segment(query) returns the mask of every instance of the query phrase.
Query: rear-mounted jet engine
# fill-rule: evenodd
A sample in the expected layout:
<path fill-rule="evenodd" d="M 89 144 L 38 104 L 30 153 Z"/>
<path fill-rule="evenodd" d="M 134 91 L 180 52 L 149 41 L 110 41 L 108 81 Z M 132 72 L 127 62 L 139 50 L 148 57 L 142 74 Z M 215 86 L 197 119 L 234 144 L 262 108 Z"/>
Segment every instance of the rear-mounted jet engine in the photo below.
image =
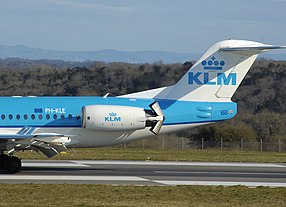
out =
<path fill-rule="evenodd" d="M 145 110 L 144 108 L 128 106 L 108 105 L 91 105 L 82 107 L 82 127 L 87 129 L 91 129 L 101 131 L 130 131 L 142 129 L 146 127 L 151 126 L 150 131 L 155 134 L 159 133 L 162 126 L 164 120 L 164 116 L 160 107 L 158 103 L 155 102 L 150 105 L 151 110 Z"/>

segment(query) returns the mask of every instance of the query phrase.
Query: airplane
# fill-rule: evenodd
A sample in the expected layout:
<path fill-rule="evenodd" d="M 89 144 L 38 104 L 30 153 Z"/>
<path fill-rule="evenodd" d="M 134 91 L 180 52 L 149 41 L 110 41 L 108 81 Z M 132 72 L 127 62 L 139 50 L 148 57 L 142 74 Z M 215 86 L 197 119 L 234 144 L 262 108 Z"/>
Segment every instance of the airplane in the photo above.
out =
<path fill-rule="evenodd" d="M 102 97 L 0 97 L 0 168 L 13 173 L 21 170 L 21 160 L 13 154 L 21 150 L 30 150 L 39 151 L 50 158 L 69 148 L 86 148 L 108 146 L 124 143 L 144 138 L 149 136 L 167 133 L 226 120 L 233 118 L 237 112 L 237 104 L 230 100 L 257 57 L 260 53 L 275 49 L 285 49 L 286 46 L 269 45 L 247 40 L 225 40 L 212 45 L 175 85 L 114 97 L 108 97 L 108 94 Z"/>

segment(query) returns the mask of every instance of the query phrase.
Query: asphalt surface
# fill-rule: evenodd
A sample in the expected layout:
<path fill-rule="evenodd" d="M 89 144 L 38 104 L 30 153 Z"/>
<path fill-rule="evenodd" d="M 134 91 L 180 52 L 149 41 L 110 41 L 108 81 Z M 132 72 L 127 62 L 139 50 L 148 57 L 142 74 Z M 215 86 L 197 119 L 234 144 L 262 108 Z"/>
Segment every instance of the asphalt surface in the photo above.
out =
<path fill-rule="evenodd" d="M 98 161 L 80 160 L 76 161 L 34 160 L 22 160 L 23 164 L 22 171 L 15 174 L 10 174 L 5 171 L 0 171 L 0 183 L 61 183 L 84 184 L 101 184 L 124 185 L 223 185 L 228 186 L 239 185 L 243 185 L 251 187 L 261 186 L 282 187 L 286 187 L 286 163 L 224 163 L 202 162 L 163 162 L 141 161 Z"/>

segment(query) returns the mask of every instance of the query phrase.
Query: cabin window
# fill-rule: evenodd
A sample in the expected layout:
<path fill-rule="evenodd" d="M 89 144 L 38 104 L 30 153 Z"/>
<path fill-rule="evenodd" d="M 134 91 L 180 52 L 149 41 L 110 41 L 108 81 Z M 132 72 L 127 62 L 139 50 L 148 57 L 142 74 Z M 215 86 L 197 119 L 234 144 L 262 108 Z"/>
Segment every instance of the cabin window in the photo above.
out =
<path fill-rule="evenodd" d="M 35 115 L 33 113 L 31 116 L 32 121 L 33 120 L 35 119 Z"/>
<path fill-rule="evenodd" d="M 41 121 L 43 117 L 42 114 L 39 114 L 38 118 L 39 118 Z"/>
<path fill-rule="evenodd" d="M 72 119 L 72 115 L 70 113 L 68 116 L 69 119 Z"/>
<path fill-rule="evenodd" d="M 26 120 L 28 119 L 28 115 L 26 113 L 24 116 L 25 121 Z"/>
<path fill-rule="evenodd" d="M 50 119 L 50 115 L 48 113 L 46 116 L 47 121 L 48 120 Z"/>
<path fill-rule="evenodd" d="M 76 119 L 79 120 L 80 119 L 80 115 L 76 115 Z"/>
<path fill-rule="evenodd" d="M 61 119 L 64 119 L 65 117 L 65 115 L 63 113 L 61 116 Z"/>
<path fill-rule="evenodd" d="M 9 119 L 12 120 L 13 119 L 13 115 L 11 114 L 9 114 Z"/>
<path fill-rule="evenodd" d="M 18 120 L 20 119 L 20 115 L 18 113 L 16 116 L 17 121 Z"/>
<path fill-rule="evenodd" d="M 2 121 L 3 120 L 5 119 L 5 115 L 3 113 L 1 116 Z"/>
<path fill-rule="evenodd" d="M 57 118 L 57 114 L 54 114 L 53 117 L 56 121 Z"/>

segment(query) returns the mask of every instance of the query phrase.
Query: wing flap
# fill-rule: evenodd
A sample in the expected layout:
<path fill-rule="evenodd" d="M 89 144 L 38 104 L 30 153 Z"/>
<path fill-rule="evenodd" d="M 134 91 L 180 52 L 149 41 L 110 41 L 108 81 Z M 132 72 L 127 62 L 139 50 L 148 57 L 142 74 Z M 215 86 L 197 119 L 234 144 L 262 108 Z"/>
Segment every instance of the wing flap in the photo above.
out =
<path fill-rule="evenodd" d="M 32 143 L 31 146 L 31 147 L 35 148 L 40 151 L 49 158 L 50 158 L 58 154 L 59 153 L 56 149 L 52 147 L 48 144 L 42 143 L 44 142 L 38 142 L 36 141 Z"/>
<path fill-rule="evenodd" d="M 0 139 L 6 148 L 9 154 L 13 154 L 15 150 L 23 149 L 27 150 L 28 149 L 35 149 L 40 151 L 48 157 L 50 158 L 56 155 L 61 152 L 66 150 L 66 148 L 65 144 L 70 142 L 73 135 L 67 135 L 55 133 L 37 133 L 33 134 L 36 128 L 32 127 L 24 127 L 15 134 L 0 134 Z"/>
<path fill-rule="evenodd" d="M 67 148 L 62 144 L 54 144 L 46 143 L 38 141 L 33 141 L 31 145 L 31 147 L 35 148 L 40 151 L 45 155 L 50 158 L 56 155 L 61 152 L 65 151 Z"/>

